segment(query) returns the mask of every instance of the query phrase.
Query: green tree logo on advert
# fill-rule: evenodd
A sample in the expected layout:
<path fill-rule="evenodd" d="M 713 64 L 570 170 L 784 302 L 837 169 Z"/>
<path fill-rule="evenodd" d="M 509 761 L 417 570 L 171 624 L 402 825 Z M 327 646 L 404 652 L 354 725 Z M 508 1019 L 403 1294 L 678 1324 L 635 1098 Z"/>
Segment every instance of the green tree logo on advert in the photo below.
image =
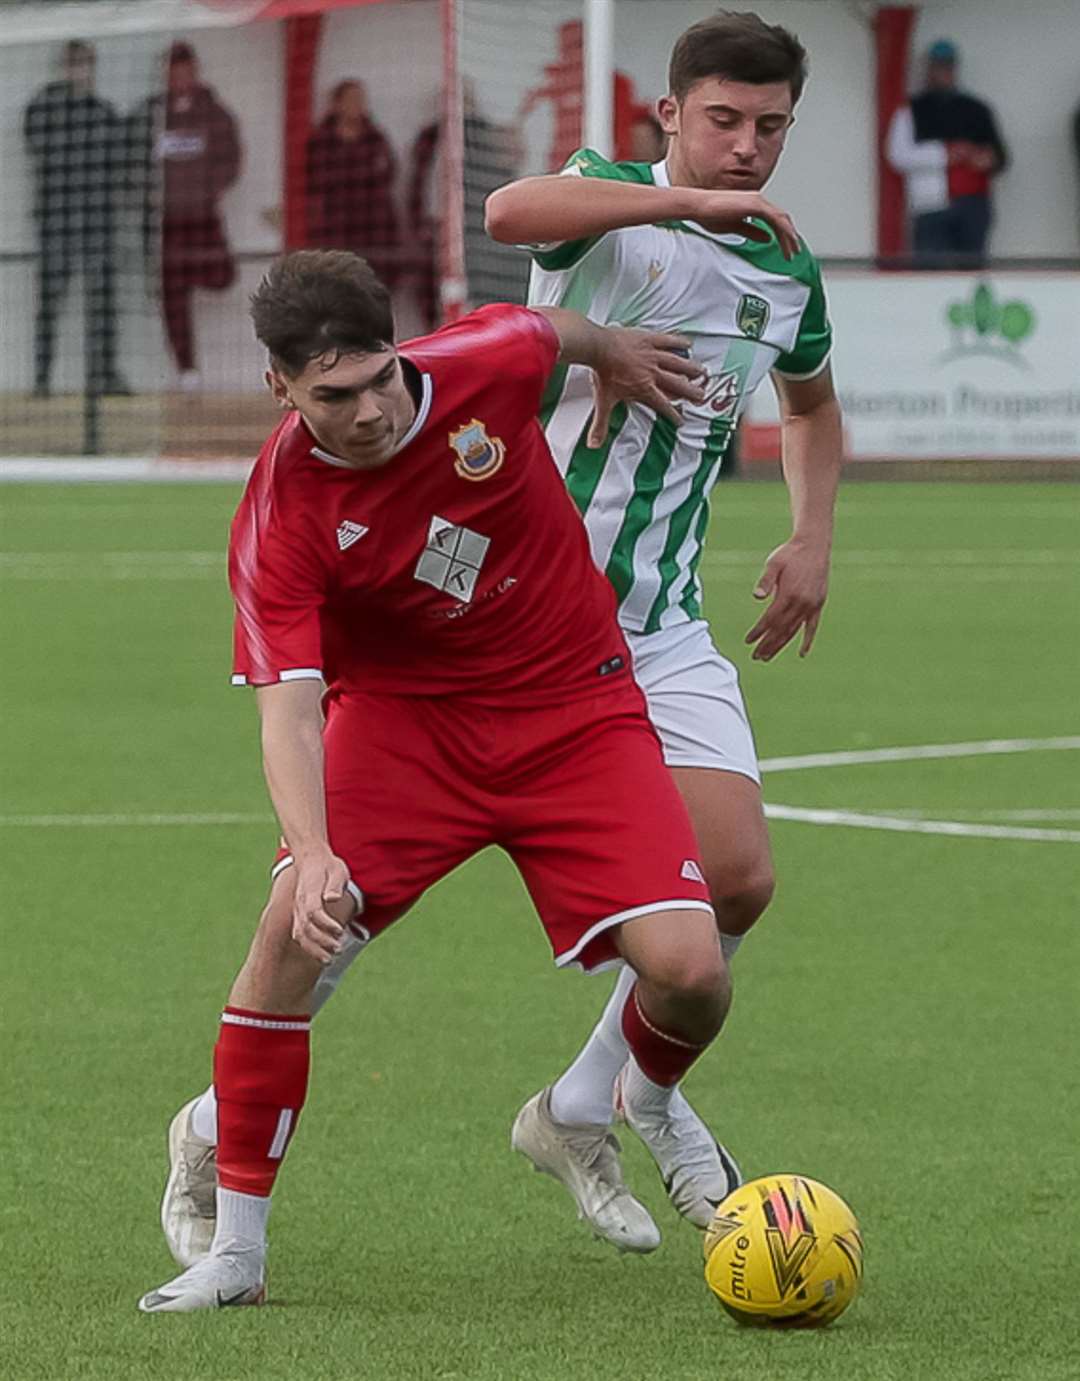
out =
<path fill-rule="evenodd" d="M 988 356 L 1003 360 L 1022 369 L 1031 368 L 1020 352 L 1020 346 L 1035 330 L 1036 316 L 1031 305 L 1018 299 L 999 302 L 989 282 L 979 282 L 968 300 L 956 300 L 948 304 L 945 314 L 952 336 L 952 345 L 941 357 L 941 362 L 976 355 Z"/>

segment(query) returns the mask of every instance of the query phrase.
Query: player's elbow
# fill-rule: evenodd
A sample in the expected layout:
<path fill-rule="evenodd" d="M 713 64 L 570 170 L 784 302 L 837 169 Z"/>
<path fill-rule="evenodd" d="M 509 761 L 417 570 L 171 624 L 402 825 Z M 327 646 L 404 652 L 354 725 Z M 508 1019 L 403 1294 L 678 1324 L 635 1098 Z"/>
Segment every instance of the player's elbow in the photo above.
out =
<path fill-rule="evenodd" d="M 511 244 L 525 243 L 532 238 L 524 211 L 523 200 L 516 184 L 509 184 L 491 193 L 485 201 L 485 230 L 489 237 L 497 242 Z"/>

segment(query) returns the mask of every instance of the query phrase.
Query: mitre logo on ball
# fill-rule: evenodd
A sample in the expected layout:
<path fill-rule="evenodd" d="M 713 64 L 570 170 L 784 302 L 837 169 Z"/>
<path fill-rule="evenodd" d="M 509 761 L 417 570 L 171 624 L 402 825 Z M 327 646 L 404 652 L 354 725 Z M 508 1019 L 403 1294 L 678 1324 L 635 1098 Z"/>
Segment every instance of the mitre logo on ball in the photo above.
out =
<path fill-rule="evenodd" d="M 829 1187 L 801 1175 L 781 1174 L 761 1177 L 740 1186 L 721 1202 L 703 1240 L 706 1282 L 726 1311 L 740 1324 L 786 1328 L 819 1328 L 836 1320 L 859 1292 L 863 1274 L 863 1244 L 859 1225 L 850 1207 Z"/>
<path fill-rule="evenodd" d="M 448 443 L 458 456 L 453 465 L 456 471 L 462 478 L 475 481 L 487 479 L 498 471 L 504 461 L 505 447 L 501 438 L 489 437 L 485 424 L 474 418 L 468 424 L 449 434 Z"/>

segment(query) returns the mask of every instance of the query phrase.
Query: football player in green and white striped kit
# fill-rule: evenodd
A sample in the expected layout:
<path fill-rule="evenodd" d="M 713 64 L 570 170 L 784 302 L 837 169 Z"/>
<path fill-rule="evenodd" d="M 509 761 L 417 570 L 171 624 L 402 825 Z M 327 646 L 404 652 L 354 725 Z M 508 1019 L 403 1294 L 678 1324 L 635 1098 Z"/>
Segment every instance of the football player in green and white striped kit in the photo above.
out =
<path fill-rule="evenodd" d="M 747 635 L 755 659 L 768 661 L 801 633 L 801 654 L 809 651 L 826 596 L 835 496 L 841 461 L 841 420 L 829 366 L 831 335 L 818 266 L 785 215 L 760 195 L 781 154 L 806 75 L 806 53 L 793 35 L 752 15 L 721 12 L 684 32 L 672 51 L 668 91 L 656 108 L 669 142 L 666 158 L 656 164 L 612 163 L 587 149 L 575 155 L 561 175 L 523 179 L 497 191 L 488 201 L 488 231 L 496 240 L 528 245 L 534 258 L 530 303 L 574 308 L 598 322 L 682 333 L 703 371 L 704 401 L 684 404 L 681 427 L 636 405 L 595 403 L 603 444 L 588 445 L 594 403 L 586 370 L 557 371 L 541 414 L 549 440 L 587 526 L 595 559 L 611 581 L 653 723 L 694 822 L 718 923 L 718 943 L 725 964 L 772 898 L 773 876 L 754 745 L 734 666 L 716 650 L 702 613 L 698 568 L 709 517 L 709 496 L 739 414 L 752 391 L 771 374 L 782 408 L 783 466 L 792 515 L 792 534 L 768 556 L 754 595 L 769 604 Z M 687 1041 L 671 1030 L 671 1068 L 639 1069 L 622 1036 L 625 1013 L 637 1002 L 634 1019 L 650 1020 L 637 998 L 634 973 L 624 966 L 602 1018 L 572 1066 L 521 1109 L 513 1129 L 513 1146 L 565 1184 L 594 1232 L 625 1250 L 650 1251 L 660 1243 L 658 1227 L 624 1183 L 610 1126 L 618 1111 L 651 1151 L 678 1212 L 704 1228 L 718 1203 L 739 1181 L 735 1164 L 679 1090 L 674 1068 L 685 1069 Z"/>

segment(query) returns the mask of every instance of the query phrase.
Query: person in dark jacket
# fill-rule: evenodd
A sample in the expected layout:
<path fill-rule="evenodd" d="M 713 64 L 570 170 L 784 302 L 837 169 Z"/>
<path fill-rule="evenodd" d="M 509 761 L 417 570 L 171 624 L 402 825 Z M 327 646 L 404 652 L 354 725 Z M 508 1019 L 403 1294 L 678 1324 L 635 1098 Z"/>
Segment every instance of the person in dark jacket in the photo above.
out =
<path fill-rule="evenodd" d="M 147 100 L 131 117 L 130 137 L 144 173 L 144 235 L 149 258 L 159 251 L 162 306 L 167 336 L 179 371 L 181 388 L 189 392 L 199 387 L 191 304 L 192 291 L 197 287 L 221 291 L 235 280 L 235 266 L 218 203 L 238 178 L 243 157 L 235 120 L 210 87 L 200 81 L 196 54 L 188 43 L 176 42 L 166 55 L 166 91 Z"/>
<path fill-rule="evenodd" d="M 522 134 L 515 124 L 497 124 L 480 113 L 474 82 L 466 78 L 462 85 L 463 115 L 463 238 L 468 301 L 473 308 L 495 302 L 524 302 L 527 293 L 529 257 L 511 246 L 498 244 L 485 233 L 484 210 L 488 195 L 518 175 L 523 158 Z M 438 244 L 440 221 L 436 211 L 441 193 L 436 184 L 441 121 L 435 121 L 420 130 L 411 152 L 407 202 L 410 231 L 424 258 L 419 291 L 421 309 L 430 330 L 438 324 Z"/>
<path fill-rule="evenodd" d="M 114 233 L 117 190 L 123 183 L 121 125 L 113 106 L 94 94 L 95 52 L 91 44 L 75 39 L 64 46 L 62 79 L 44 86 L 24 111 L 23 132 L 34 180 L 33 217 L 38 247 L 34 369 L 36 395 L 48 396 L 54 351 L 56 323 L 72 272 L 81 271 L 85 298 L 87 391 L 121 395 L 131 392 L 116 368 L 117 340 L 114 289 Z"/>
<path fill-rule="evenodd" d="M 440 236 L 441 222 L 436 211 L 441 189 L 436 186 L 438 148 L 442 123 L 437 119 L 422 127 L 415 139 L 410 153 L 406 207 L 410 236 L 416 249 L 418 265 L 417 284 L 417 298 L 426 331 L 433 331 L 440 325 Z"/>
<path fill-rule="evenodd" d="M 894 115 L 887 138 L 888 161 L 905 179 L 908 208 L 912 218 L 912 244 L 916 266 L 928 268 L 980 268 L 985 262 L 992 219 L 991 180 L 1005 170 L 1009 158 L 990 105 L 956 87 L 958 52 L 952 41 L 941 39 L 932 44 L 927 54 L 927 87 Z"/>
<path fill-rule="evenodd" d="M 402 257 L 401 233 L 393 191 L 397 168 L 395 155 L 386 137 L 370 117 L 365 87 L 358 80 L 344 80 L 334 88 L 326 115 L 308 139 L 306 155 L 308 245 L 316 249 L 346 249 L 362 255 L 391 290 L 400 278 Z"/>

